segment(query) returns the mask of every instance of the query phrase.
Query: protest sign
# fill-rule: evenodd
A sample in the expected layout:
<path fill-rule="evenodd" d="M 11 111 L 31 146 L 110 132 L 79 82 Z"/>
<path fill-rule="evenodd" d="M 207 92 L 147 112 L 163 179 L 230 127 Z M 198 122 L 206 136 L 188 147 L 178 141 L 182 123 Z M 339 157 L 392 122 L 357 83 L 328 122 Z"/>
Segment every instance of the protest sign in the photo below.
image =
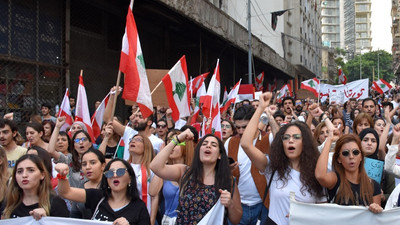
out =
<path fill-rule="evenodd" d="M 365 158 L 365 162 L 364 165 L 367 175 L 372 179 L 373 179 L 380 184 L 381 182 L 384 165 L 384 161 L 382 161 L 374 159 L 369 158 Z"/>

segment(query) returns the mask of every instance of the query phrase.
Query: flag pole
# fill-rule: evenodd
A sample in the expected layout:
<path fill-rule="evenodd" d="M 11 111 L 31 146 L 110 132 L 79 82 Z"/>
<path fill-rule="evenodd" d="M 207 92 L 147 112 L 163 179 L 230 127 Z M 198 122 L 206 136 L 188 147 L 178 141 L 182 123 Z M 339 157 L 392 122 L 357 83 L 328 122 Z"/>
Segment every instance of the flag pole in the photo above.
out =
<path fill-rule="evenodd" d="M 153 94 L 158 87 L 162 84 L 162 79 L 157 85 L 151 92 L 151 96 Z"/>
<path fill-rule="evenodd" d="M 112 107 L 111 118 L 111 120 L 112 122 L 114 117 L 115 111 L 117 100 L 117 98 L 119 94 L 119 88 L 121 73 L 120 69 L 118 72 L 117 78 L 116 87 L 114 98 L 114 99 Z"/>

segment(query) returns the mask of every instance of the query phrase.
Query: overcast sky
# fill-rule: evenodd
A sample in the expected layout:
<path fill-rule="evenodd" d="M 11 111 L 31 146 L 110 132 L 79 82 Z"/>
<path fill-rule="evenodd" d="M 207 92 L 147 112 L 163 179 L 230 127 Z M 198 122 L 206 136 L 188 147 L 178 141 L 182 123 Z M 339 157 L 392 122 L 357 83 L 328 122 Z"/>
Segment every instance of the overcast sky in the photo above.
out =
<path fill-rule="evenodd" d="M 383 49 L 390 53 L 391 53 L 392 40 L 391 29 L 392 24 L 391 19 L 391 0 L 372 0 L 372 11 L 371 20 L 372 40 L 372 44 L 373 50 Z"/>

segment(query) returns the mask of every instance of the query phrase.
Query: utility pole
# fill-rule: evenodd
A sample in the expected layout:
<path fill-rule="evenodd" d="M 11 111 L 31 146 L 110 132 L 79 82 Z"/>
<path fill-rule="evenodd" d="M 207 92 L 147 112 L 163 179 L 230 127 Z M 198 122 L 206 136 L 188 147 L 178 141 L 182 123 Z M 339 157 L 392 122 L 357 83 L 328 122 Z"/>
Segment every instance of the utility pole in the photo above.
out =
<path fill-rule="evenodd" d="M 378 71 L 378 80 L 380 79 L 379 66 L 380 66 L 379 63 L 380 65 L 379 60 L 380 52 L 378 52 L 378 69 L 377 67 Z"/>
<path fill-rule="evenodd" d="M 251 27 L 251 0 L 248 0 L 248 83 L 251 84 L 252 84 L 252 44 Z"/>

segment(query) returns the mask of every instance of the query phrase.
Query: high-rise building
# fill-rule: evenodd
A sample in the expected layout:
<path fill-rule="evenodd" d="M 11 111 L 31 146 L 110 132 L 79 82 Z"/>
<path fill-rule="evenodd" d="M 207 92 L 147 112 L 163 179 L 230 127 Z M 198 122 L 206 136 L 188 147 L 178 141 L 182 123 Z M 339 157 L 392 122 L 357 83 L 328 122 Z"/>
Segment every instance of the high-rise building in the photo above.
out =
<path fill-rule="evenodd" d="M 400 5 L 398 0 L 393 0 L 392 3 L 391 18 L 392 16 L 392 30 L 391 28 L 392 34 L 393 43 L 392 46 L 393 68 L 394 72 L 397 76 L 400 74 L 399 68 L 400 64 L 400 26 L 399 22 L 400 16 L 399 9 L 400 11 Z"/>
<path fill-rule="evenodd" d="M 356 0 L 355 3 L 355 42 L 356 42 L 355 46 L 356 46 L 355 50 L 356 54 L 360 54 L 362 50 L 363 51 L 370 51 L 372 50 L 372 46 L 371 44 L 372 40 L 371 33 L 371 0 Z"/>
<path fill-rule="evenodd" d="M 324 46 L 335 48 L 340 47 L 340 1 L 338 0 L 332 0 L 328 1 L 323 1 L 321 5 L 321 19 L 322 41 Z"/>

